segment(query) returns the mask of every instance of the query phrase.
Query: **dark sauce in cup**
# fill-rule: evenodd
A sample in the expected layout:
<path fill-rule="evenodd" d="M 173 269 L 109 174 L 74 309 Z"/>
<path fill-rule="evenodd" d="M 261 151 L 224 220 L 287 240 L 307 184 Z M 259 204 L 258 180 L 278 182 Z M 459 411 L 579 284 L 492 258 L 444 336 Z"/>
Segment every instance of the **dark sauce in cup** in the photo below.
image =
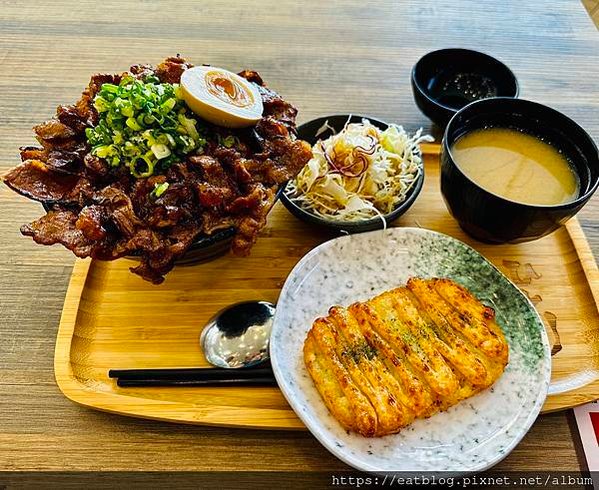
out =
<path fill-rule="evenodd" d="M 487 98 L 496 97 L 498 93 L 498 89 L 495 83 L 491 78 L 476 72 L 457 72 L 447 71 L 441 73 L 436 77 L 431 79 L 429 85 L 428 89 L 432 97 L 440 103 L 448 107 L 455 109 L 459 109 L 474 101 Z"/>

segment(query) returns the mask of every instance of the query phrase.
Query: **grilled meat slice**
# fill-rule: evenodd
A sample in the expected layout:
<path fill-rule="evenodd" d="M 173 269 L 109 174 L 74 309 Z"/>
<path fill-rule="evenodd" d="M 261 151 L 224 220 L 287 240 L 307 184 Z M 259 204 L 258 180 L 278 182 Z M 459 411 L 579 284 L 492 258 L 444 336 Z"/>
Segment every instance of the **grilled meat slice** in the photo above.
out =
<path fill-rule="evenodd" d="M 44 202 L 76 202 L 76 194 L 74 197 L 73 192 L 80 178 L 74 175 L 60 173 L 53 171 L 51 167 L 41 160 L 27 160 L 11 170 L 5 175 L 4 179 L 6 184 L 15 191 L 33 200 Z"/>

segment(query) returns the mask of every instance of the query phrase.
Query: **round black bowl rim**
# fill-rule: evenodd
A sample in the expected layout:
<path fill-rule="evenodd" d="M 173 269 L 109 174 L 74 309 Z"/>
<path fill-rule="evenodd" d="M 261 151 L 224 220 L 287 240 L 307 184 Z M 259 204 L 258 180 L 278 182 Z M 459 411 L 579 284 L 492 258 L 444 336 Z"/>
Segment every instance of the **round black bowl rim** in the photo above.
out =
<path fill-rule="evenodd" d="M 517 78 L 511 69 L 504 63 L 498 59 L 484 52 L 463 48 L 442 48 L 444 49 L 435 50 L 427 53 L 420 58 L 413 67 L 411 73 L 411 79 L 421 95 L 422 95 L 430 102 L 455 114 L 467 106 L 465 106 L 460 109 L 448 106 L 429 96 L 426 90 L 423 89 L 416 75 L 416 71 L 419 64 L 426 58 L 446 52 L 463 52 L 489 59 L 503 67 L 513 80 L 515 87 L 515 91 L 512 96 L 494 97 L 497 98 L 518 98 L 519 94 L 519 84 Z"/>
<path fill-rule="evenodd" d="M 323 218 L 314 214 L 297 204 L 289 198 L 286 192 L 282 192 L 280 198 L 285 207 L 295 214 L 299 214 L 306 221 L 317 225 L 324 226 L 340 230 L 360 230 L 373 229 L 372 227 L 384 225 L 383 220 L 379 215 L 362 221 L 342 221 Z M 390 223 L 401 216 L 413 203 L 420 193 L 422 189 L 424 181 L 424 164 L 416 182 L 409 191 L 406 197 L 394 210 L 389 213 L 382 215 L 386 223 Z M 389 127 L 390 123 L 381 120 L 376 118 L 359 114 L 331 114 L 333 115 L 322 116 L 312 119 L 301 124 L 297 129 L 300 136 L 303 127 L 322 121 L 322 124 L 333 118 L 342 118 L 347 119 L 352 118 L 367 119 L 376 126 L 383 127 Z M 315 142 L 307 141 L 312 147 Z"/>
<path fill-rule="evenodd" d="M 450 155 L 455 167 L 464 178 L 483 191 L 505 202 L 513 205 L 517 205 L 529 208 L 533 207 L 538 208 L 555 209 L 557 210 L 570 208 L 583 203 L 596 191 L 599 184 L 599 178 L 583 193 L 574 200 L 564 203 L 556 205 L 528 204 L 516 201 L 512 201 L 496 194 L 482 187 L 472 180 L 464 173 L 456 162 L 449 146 L 447 137 L 450 129 L 462 112 L 475 106 L 481 104 L 493 103 L 498 100 L 502 100 L 547 111 L 551 116 L 565 119 L 586 137 L 591 144 L 595 152 L 599 155 L 599 150 L 593 139 L 586 130 L 571 118 L 563 113 L 546 105 L 536 102 L 524 99 L 517 99 L 510 97 L 495 97 L 474 101 L 460 109 L 450 120 L 447 125 L 444 134 L 442 144 L 443 149 Z"/>

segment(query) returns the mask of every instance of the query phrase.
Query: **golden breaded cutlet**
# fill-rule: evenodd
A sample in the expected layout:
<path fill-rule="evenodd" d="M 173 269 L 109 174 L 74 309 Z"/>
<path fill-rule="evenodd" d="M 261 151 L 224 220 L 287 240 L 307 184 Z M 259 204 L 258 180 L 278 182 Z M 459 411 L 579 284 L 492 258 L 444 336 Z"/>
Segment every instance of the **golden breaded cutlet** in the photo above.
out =
<path fill-rule="evenodd" d="M 317 318 L 304 342 L 304 358 L 308 371 L 327 407 L 343 427 L 367 437 L 380 436 L 396 433 L 416 419 L 429 417 L 491 386 L 502 374 L 508 361 L 508 344 L 495 319 L 494 309 L 484 305 L 464 287 L 449 279 L 429 279 L 411 278 L 406 286 L 385 292 L 365 302 L 352 304 L 348 308 L 332 306 L 326 318 Z"/>

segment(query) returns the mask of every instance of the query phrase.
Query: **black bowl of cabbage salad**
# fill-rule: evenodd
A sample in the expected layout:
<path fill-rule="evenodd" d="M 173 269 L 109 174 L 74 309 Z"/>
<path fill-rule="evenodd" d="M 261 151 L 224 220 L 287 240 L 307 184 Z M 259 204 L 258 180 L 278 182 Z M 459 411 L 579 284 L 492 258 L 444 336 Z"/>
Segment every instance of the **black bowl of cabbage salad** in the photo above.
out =
<path fill-rule="evenodd" d="M 420 143 L 434 141 L 431 137 L 423 134 L 421 129 L 411 136 L 401 126 L 365 116 L 342 114 L 319 117 L 298 127 L 298 137 L 312 145 L 313 157 L 294 180 L 290 181 L 281 195 L 282 204 L 297 218 L 311 224 L 331 229 L 341 233 L 356 233 L 385 228 L 409 209 L 420 193 L 424 180 L 424 170 Z"/>

